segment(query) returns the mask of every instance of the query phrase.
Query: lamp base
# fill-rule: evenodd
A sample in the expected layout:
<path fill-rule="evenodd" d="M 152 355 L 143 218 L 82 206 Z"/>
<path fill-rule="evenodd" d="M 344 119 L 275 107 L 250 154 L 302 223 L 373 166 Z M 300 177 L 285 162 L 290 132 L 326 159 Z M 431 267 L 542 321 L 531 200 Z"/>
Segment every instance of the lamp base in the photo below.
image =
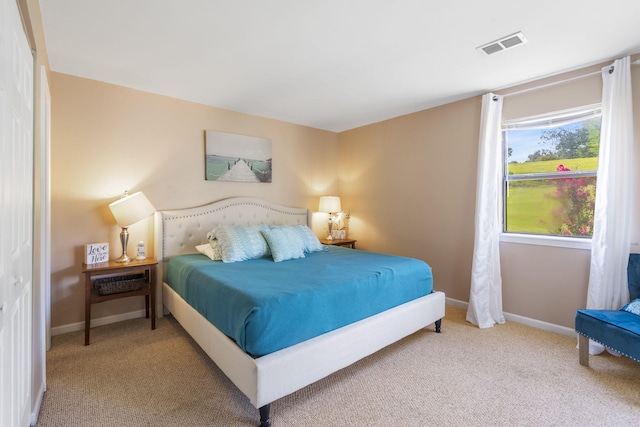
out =
<path fill-rule="evenodd" d="M 121 232 L 120 235 L 120 239 L 122 247 L 122 255 L 114 261 L 120 263 L 130 262 L 131 258 L 128 257 L 127 252 L 127 247 L 129 236 L 128 229 L 127 227 L 123 227 Z"/>
<path fill-rule="evenodd" d="M 124 263 L 132 261 L 132 259 L 130 258 L 125 254 L 115 260 L 115 262 L 122 263 Z"/>
<path fill-rule="evenodd" d="M 329 213 L 329 217 L 328 228 L 329 234 L 326 239 L 328 241 L 332 241 L 333 239 L 332 233 L 333 221 L 332 213 Z"/>

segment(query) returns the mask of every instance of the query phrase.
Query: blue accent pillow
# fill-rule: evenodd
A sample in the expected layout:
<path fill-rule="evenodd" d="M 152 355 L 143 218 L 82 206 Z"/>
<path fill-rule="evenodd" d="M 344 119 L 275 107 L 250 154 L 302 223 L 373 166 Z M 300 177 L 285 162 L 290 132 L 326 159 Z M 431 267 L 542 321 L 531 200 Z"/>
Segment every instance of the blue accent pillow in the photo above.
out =
<path fill-rule="evenodd" d="M 221 226 L 214 230 L 213 235 L 217 241 L 222 254 L 222 261 L 226 263 L 235 262 L 264 257 L 270 254 L 269 247 L 260 231 L 269 229 L 264 223 L 259 225 L 235 226 Z"/>
<path fill-rule="evenodd" d="M 624 306 L 621 310 L 623 310 L 640 316 L 640 298 L 638 298 Z"/>
<path fill-rule="evenodd" d="M 271 228 L 280 228 L 296 235 L 300 238 L 303 246 L 303 253 L 309 253 L 321 251 L 325 249 L 317 237 L 310 228 L 306 225 L 284 225 L 286 226 L 274 227 Z"/>
<path fill-rule="evenodd" d="M 629 254 L 628 271 L 628 283 L 629 287 L 630 299 L 633 300 L 640 298 L 640 254 L 634 253 Z"/>
<path fill-rule="evenodd" d="M 291 232 L 291 230 L 287 230 L 280 227 L 276 227 L 261 231 L 263 236 L 267 242 L 274 262 L 280 262 L 285 260 L 296 259 L 305 257 L 303 250 L 302 240 L 296 234 Z"/>

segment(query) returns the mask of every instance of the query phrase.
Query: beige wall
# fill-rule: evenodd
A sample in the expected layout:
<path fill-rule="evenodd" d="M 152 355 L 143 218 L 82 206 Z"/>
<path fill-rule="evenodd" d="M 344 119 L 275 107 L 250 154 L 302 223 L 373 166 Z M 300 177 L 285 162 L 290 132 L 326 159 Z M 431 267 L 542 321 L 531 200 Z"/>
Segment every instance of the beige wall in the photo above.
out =
<path fill-rule="evenodd" d="M 192 103 L 64 74 L 52 73 L 51 86 L 53 101 L 52 160 L 52 327 L 82 322 L 84 318 L 84 294 L 81 269 L 84 243 L 109 242 L 112 259 L 120 255 L 119 230 L 107 205 L 125 191 L 143 191 L 158 210 L 201 205 L 211 201 L 233 196 L 257 196 L 277 203 L 316 210 L 319 196 L 337 192 L 337 134 Z M 273 168 L 273 182 L 268 184 L 227 183 L 204 181 L 204 133 L 206 129 L 268 138 L 272 140 Z M 131 298 L 102 303 L 92 306 L 94 319 L 143 309 L 142 298 Z M 145 240 L 149 254 L 153 246 L 153 227 L 151 218 L 130 227 L 130 254 L 139 240 Z"/>
<path fill-rule="evenodd" d="M 477 161 L 477 136 L 481 109 L 477 99 L 473 98 L 349 131 L 340 134 L 340 185 L 343 207 L 351 209 L 352 217 L 350 226 L 351 236 L 358 239 L 358 247 L 367 250 L 410 256 L 425 260 L 432 266 L 437 289 L 445 291 L 448 297 L 465 300 L 468 296 L 468 282 L 470 275 L 470 258 L 472 254 L 476 165 Z"/>
<path fill-rule="evenodd" d="M 82 322 L 83 296 L 81 270 L 83 244 L 108 240 L 113 258 L 119 255 L 118 229 L 106 205 L 125 191 L 143 190 L 158 210 L 202 204 L 217 199 L 239 195 L 257 196 L 280 203 L 316 209 L 319 195 L 337 194 L 342 197 L 343 209 L 351 211 L 350 231 L 359 248 L 420 258 L 432 265 L 437 288 L 456 300 L 468 301 L 473 240 L 480 96 L 336 134 L 178 100 L 72 76 L 52 73 L 53 116 L 52 179 L 52 327 Z M 575 310 L 585 305 L 590 251 L 506 243 L 501 243 L 504 305 L 506 312 L 572 328 Z M 203 180 L 204 130 L 208 129 L 270 138 L 273 142 L 274 172 L 273 184 L 216 183 Z M 504 99 L 505 118 L 513 118 L 600 101 L 601 79 L 598 75 Z M 132 299 L 94 305 L 94 319 L 141 309 L 142 302 Z M 152 225 L 149 219 L 130 228 L 131 242 L 144 240 L 152 247 Z M 597 70 L 598 66 L 503 91 L 510 92 Z M 640 66 L 633 68 L 635 105 L 640 105 Z M 636 228 L 632 231 L 634 243 L 640 241 Z"/>
<path fill-rule="evenodd" d="M 339 180 L 343 206 L 352 210 L 351 233 L 362 249 L 394 253 L 423 259 L 433 267 L 436 288 L 445 292 L 449 298 L 468 301 L 474 236 L 474 218 L 479 126 L 481 98 L 476 97 L 341 133 Z M 501 257 L 503 284 L 503 304 L 505 312 L 571 328 L 576 309 L 585 306 L 589 271 L 590 251 L 509 243 L 501 243 Z M 596 75 L 545 89 L 506 97 L 504 103 L 504 118 L 515 118 L 599 102 L 602 87 L 600 75 Z M 597 66 L 502 91 L 508 93 L 599 70 Z M 633 67 L 634 104 L 640 107 L 640 67 Z M 636 141 L 640 141 L 640 116 L 636 114 Z M 637 224 L 631 232 L 633 242 L 640 241 Z M 635 179 L 640 189 L 640 175 Z"/>

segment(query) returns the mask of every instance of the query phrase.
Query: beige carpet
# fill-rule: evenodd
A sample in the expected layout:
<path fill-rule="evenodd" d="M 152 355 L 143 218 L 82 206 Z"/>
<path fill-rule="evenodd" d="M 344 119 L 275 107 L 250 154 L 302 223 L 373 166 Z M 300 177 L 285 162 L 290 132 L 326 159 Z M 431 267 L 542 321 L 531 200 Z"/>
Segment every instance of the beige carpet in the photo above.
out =
<path fill-rule="evenodd" d="M 464 321 L 464 310 L 448 306 L 442 334 L 423 330 L 317 383 L 272 403 L 272 426 L 583 426 L 640 425 L 640 364 L 627 358 L 608 355 L 592 356 L 589 369 L 579 365 L 575 339 L 542 331 L 511 322 L 482 331 Z M 148 319 L 138 319 L 92 329 L 92 345 L 84 347 L 82 331 L 56 337 L 47 358 L 47 389 L 37 427 L 62 426 L 253 426 L 258 424 L 258 412 L 187 335 L 172 317 L 159 319 L 157 330 L 151 332 Z"/>

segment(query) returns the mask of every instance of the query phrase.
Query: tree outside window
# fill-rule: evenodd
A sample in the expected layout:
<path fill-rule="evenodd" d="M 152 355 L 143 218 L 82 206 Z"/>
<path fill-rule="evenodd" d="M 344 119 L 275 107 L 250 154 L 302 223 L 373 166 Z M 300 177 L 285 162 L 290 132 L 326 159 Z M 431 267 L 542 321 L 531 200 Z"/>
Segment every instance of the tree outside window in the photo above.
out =
<path fill-rule="evenodd" d="M 504 157 L 505 161 L 504 176 L 504 232 L 581 237 L 591 237 L 593 233 L 593 221 L 600 135 L 600 106 L 591 106 L 585 108 L 559 112 L 537 117 L 515 120 L 503 123 Z"/>

